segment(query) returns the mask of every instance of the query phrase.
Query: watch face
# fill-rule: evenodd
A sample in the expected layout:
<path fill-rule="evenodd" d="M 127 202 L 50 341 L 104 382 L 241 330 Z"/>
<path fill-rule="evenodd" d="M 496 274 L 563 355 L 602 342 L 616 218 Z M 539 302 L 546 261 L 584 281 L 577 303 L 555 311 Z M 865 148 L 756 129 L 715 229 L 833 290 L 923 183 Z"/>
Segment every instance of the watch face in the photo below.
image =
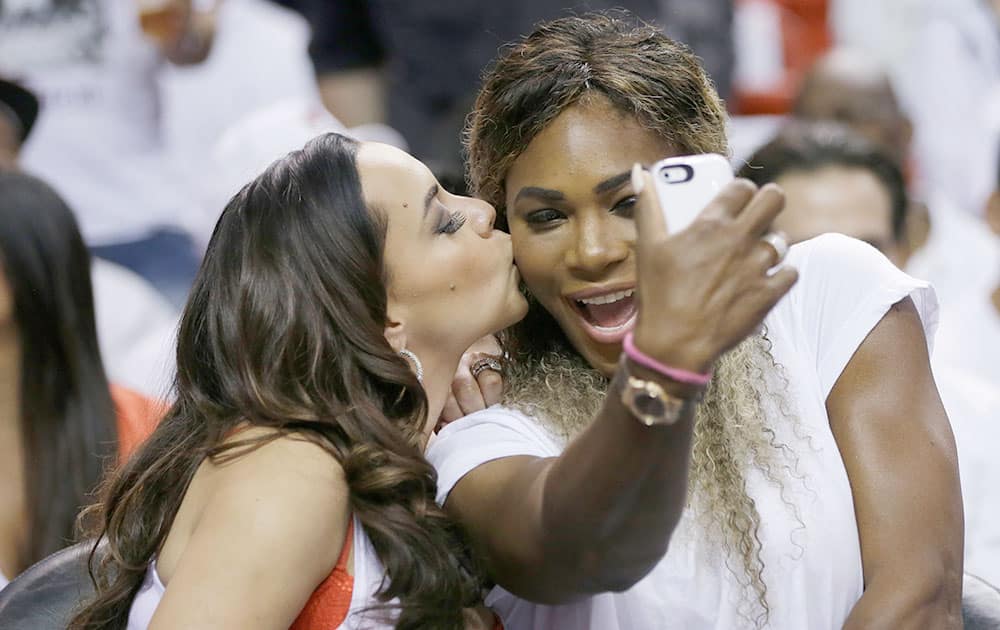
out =
<path fill-rule="evenodd" d="M 647 391 L 641 391 L 636 393 L 634 400 L 635 409 L 644 416 L 661 417 L 665 414 L 666 408 L 662 399 Z"/>
<path fill-rule="evenodd" d="M 656 383 L 629 377 L 623 390 L 622 401 L 635 417 L 643 424 L 648 426 L 673 424 L 679 418 L 684 406 L 685 401 L 670 396 Z"/>

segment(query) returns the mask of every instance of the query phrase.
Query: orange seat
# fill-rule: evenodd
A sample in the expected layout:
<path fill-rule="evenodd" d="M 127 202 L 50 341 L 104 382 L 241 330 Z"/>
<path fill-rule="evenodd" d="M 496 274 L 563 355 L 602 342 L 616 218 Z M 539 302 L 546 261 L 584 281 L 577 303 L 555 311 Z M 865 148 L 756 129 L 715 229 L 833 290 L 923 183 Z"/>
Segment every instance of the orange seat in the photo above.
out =
<path fill-rule="evenodd" d="M 169 407 L 165 402 L 149 398 L 135 391 L 119 385 L 111 384 L 110 388 L 112 400 L 115 406 L 119 444 L 119 457 L 121 461 L 126 460 L 145 439 L 149 437 L 159 422 L 164 416 Z"/>

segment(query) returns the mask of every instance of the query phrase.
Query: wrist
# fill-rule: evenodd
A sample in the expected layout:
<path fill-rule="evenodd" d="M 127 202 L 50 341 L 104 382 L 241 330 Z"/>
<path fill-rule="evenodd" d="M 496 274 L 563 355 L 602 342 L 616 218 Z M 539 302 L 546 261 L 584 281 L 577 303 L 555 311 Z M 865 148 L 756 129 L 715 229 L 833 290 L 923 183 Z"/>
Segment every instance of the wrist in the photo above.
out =
<path fill-rule="evenodd" d="M 715 354 L 709 351 L 701 343 L 683 338 L 671 337 L 656 333 L 652 334 L 637 327 L 632 336 L 634 347 L 642 353 L 654 359 L 658 362 L 678 369 L 699 374 L 705 374 L 710 372 L 716 358 Z"/>
<path fill-rule="evenodd" d="M 635 343 L 633 335 L 630 331 L 623 339 L 623 353 L 633 364 L 640 365 L 669 379 L 680 383 L 704 387 L 708 384 L 711 378 L 711 371 L 707 370 L 698 372 L 665 363 L 657 358 L 644 352 Z"/>
<path fill-rule="evenodd" d="M 630 360 L 627 356 L 623 356 L 618 371 L 624 381 L 630 376 L 643 380 L 655 382 L 663 388 L 665 392 L 674 397 L 696 401 L 702 398 L 705 391 L 705 387 L 676 381 L 660 373 Z"/>

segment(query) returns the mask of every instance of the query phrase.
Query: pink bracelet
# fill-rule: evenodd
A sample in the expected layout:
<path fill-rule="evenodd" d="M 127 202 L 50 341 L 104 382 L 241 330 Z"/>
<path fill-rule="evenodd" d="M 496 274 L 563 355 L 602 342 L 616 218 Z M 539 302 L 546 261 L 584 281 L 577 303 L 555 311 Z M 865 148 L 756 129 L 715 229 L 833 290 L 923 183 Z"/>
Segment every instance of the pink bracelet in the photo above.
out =
<path fill-rule="evenodd" d="M 623 342 L 623 350 L 628 358 L 638 364 L 677 382 L 703 387 L 709 383 L 712 377 L 712 371 L 702 374 L 668 366 L 659 362 L 641 351 L 635 346 L 632 331 L 625 335 Z"/>

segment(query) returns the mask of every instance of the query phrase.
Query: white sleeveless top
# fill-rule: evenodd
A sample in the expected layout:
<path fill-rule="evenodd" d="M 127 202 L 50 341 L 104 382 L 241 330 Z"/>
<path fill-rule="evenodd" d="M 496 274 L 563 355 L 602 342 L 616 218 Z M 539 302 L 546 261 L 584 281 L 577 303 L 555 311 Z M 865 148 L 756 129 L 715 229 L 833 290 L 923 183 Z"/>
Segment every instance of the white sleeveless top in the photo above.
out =
<path fill-rule="evenodd" d="M 368 614 L 364 609 L 377 603 L 375 596 L 385 574 L 384 570 L 370 541 L 358 519 L 353 516 L 353 586 L 349 612 L 344 622 L 335 629 L 321 629 L 326 630 L 380 630 L 395 627 L 387 624 L 381 618 L 382 612 Z M 128 621 L 127 630 L 146 630 L 158 605 L 166 590 L 157 573 L 155 558 L 147 570 L 145 579 L 132 604 Z"/>
<path fill-rule="evenodd" d="M 793 431 L 780 415 L 770 425 L 778 442 L 790 446 L 798 459 L 794 465 L 801 478 L 794 478 L 783 469 L 774 471 L 783 478 L 783 489 L 768 481 L 757 469 L 748 470 L 746 483 L 760 516 L 761 555 L 770 613 L 768 627 L 778 629 L 839 630 L 863 591 L 861 553 L 851 488 L 843 460 L 831 430 L 825 406 L 827 396 L 859 345 L 892 305 L 908 296 L 913 299 L 929 340 L 937 321 L 937 301 L 930 286 L 901 272 L 872 247 L 841 235 L 826 235 L 791 248 L 786 261 L 800 271 L 800 281 L 764 320 L 773 357 L 789 379 L 786 397 L 799 427 Z M 486 604 L 499 614 L 507 630 L 570 628 L 577 630 L 641 630 L 700 629 L 729 630 L 750 627 L 743 590 L 722 556 L 707 540 L 690 507 L 684 513 L 662 561 L 645 578 L 623 593 L 603 593 L 572 604 L 553 606 L 530 603 L 497 586 L 486 598 Z M 454 486 L 466 473 L 491 460 L 518 455 L 559 456 L 565 445 L 537 421 L 514 410 L 496 406 L 449 424 L 430 446 L 427 455 L 438 471 L 438 501 L 443 503 Z"/>

